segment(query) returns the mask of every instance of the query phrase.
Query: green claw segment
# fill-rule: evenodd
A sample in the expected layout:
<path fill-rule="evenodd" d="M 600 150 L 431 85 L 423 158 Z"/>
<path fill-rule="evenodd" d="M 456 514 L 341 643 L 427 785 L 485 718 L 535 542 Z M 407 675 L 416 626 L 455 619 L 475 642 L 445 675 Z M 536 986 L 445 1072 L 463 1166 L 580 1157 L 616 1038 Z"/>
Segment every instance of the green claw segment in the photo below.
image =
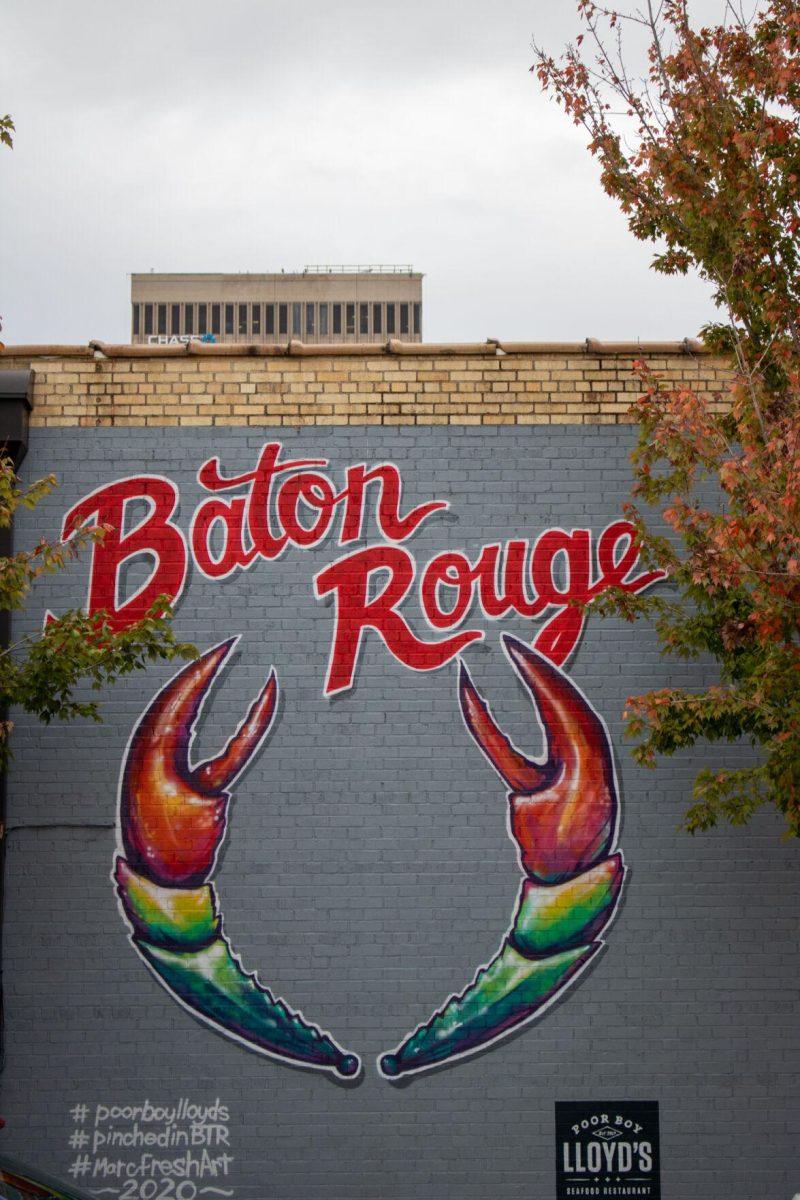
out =
<path fill-rule="evenodd" d="M 461 994 L 453 994 L 428 1022 L 407 1035 L 397 1048 L 379 1059 L 379 1071 L 388 1080 L 442 1064 L 489 1045 L 542 1011 L 563 993 L 603 945 L 601 936 L 614 915 L 625 876 L 622 854 L 614 850 L 619 806 L 611 743 L 605 723 L 576 685 L 557 666 L 508 633 L 503 638 L 508 659 L 535 704 L 544 736 L 546 754 L 537 760 L 522 753 L 501 729 L 463 662 L 459 670 L 458 695 L 465 727 L 509 789 L 509 829 L 524 873 L 515 914 L 498 952 Z"/>
<path fill-rule="evenodd" d="M 585 872 L 561 884 L 545 885 L 529 880 L 522 881 L 519 903 L 510 935 L 512 942 L 521 953 L 532 958 L 541 957 L 557 949 L 566 949 L 574 945 L 590 941 L 601 932 L 610 918 L 618 897 L 624 872 L 619 855 L 615 855 Z"/>
<path fill-rule="evenodd" d="M 340 1048 L 328 1033 L 312 1025 L 244 970 L 223 931 L 223 923 L 212 875 L 227 828 L 229 788 L 263 743 L 276 713 L 278 683 L 273 670 L 221 754 L 194 766 L 189 757 L 197 721 L 215 678 L 238 640 L 231 637 L 181 669 L 152 700 L 140 718 L 129 742 L 120 782 L 119 809 L 120 854 L 115 857 L 113 876 L 120 907 L 130 929 L 132 944 L 165 989 L 188 1010 L 226 1036 L 261 1053 L 351 1079 L 360 1073 L 360 1059 Z"/>
<path fill-rule="evenodd" d="M 200 950 L 175 952 L 135 937 L 136 947 L 162 982 L 187 1007 L 220 1029 L 281 1058 L 328 1068 L 344 1076 L 356 1074 L 360 1065 L 355 1057 L 346 1053 L 327 1035 L 305 1021 L 259 982 L 255 975 L 245 972 L 224 938 L 218 938 Z"/>
<path fill-rule="evenodd" d="M 419 1027 L 393 1054 L 384 1055 L 380 1063 L 382 1074 L 392 1077 L 428 1067 L 466 1051 L 472 1051 L 502 1035 L 531 1017 L 585 965 L 599 948 L 599 944 L 579 946 L 544 959 L 532 960 L 521 955 L 509 942 L 505 942 L 497 956 L 485 967 L 480 970 L 472 984 L 459 996 L 454 997 L 424 1025 Z"/>
<path fill-rule="evenodd" d="M 122 905 L 136 935 L 155 945 L 175 948 L 198 949 L 219 936 L 221 927 L 213 887 L 208 884 L 195 888 L 168 888 L 160 886 L 131 869 L 124 858 L 118 856 L 115 866 L 115 878 Z"/>

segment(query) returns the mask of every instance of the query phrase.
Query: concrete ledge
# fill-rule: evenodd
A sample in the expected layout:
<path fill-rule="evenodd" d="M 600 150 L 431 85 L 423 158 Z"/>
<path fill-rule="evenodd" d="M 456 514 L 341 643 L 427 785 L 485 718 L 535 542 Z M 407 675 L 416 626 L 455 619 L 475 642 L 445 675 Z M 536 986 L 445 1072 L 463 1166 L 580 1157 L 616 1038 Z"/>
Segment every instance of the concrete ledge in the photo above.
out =
<path fill-rule="evenodd" d="M 0 357 L 25 359 L 40 358 L 77 358 L 90 359 L 94 356 L 91 345 L 86 346 L 53 344 L 20 344 L 15 346 L 0 345 Z"/>
<path fill-rule="evenodd" d="M 646 357 L 651 355 L 710 354 L 710 350 L 699 340 L 686 338 L 677 342 L 603 342 L 588 337 L 582 342 L 554 342 L 550 343 L 532 342 L 512 342 L 497 340 L 496 344 L 505 354 L 552 355 L 567 355 L 584 354 L 595 356 Z"/>
<path fill-rule="evenodd" d="M 280 345 L 257 343 L 204 343 L 196 340 L 182 345 L 148 345 L 112 344 L 95 339 L 85 346 L 47 344 L 0 346 L 0 358 L 30 359 L 45 358 L 92 358 L 97 356 L 111 359 L 211 357 L 372 357 L 385 356 L 412 357 L 493 357 L 518 354 L 530 356 L 579 355 L 621 357 L 646 357 L 654 355 L 706 355 L 711 353 L 702 342 L 692 339 L 670 342 L 603 342 L 588 338 L 580 342 L 509 342 L 492 338 L 483 343 L 412 343 L 390 338 L 386 343 L 365 343 L 307 344 L 295 339 Z"/>

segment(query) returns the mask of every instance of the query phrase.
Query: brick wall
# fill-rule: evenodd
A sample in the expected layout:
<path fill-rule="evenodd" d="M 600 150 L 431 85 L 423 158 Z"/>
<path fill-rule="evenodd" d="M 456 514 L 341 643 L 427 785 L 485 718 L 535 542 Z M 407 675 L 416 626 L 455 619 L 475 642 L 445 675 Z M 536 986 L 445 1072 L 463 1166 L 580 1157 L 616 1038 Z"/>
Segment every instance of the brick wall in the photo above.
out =
<path fill-rule="evenodd" d="M 713 393 L 727 377 L 725 366 L 691 342 L 683 352 L 678 345 L 604 347 L 581 344 L 519 348 L 515 346 L 413 347 L 376 355 L 374 348 L 344 347 L 337 353 L 320 354 L 294 343 L 290 354 L 250 354 L 246 347 L 226 347 L 231 353 L 220 356 L 219 347 L 205 346 L 189 354 L 182 349 L 106 347 L 106 354 L 73 348 L 54 353 L 10 347 L 0 356 L 0 366 L 35 368 L 34 426 L 138 426 L 478 425 L 614 424 L 626 421 L 629 405 L 640 389 L 631 369 L 639 357 L 672 382 L 684 382 L 701 392 Z"/>
<path fill-rule="evenodd" d="M 340 545 L 341 507 L 327 536 L 213 577 L 193 563 L 174 612 L 175 631 L 205 651 L 240 636 L 198 724 L 193 764 L 219 753 L 274 666 L 281 686 L 274 730 L 234 785 L 229 828 L 213 877 L 228 936 L 247 969 L 364 1061 L 363 1076 L 345 1080 L 266 1057 L 187 1012 L 137 955 L 110 876 L 120 842 L 118 787 L 133 728 L 175 669 L 163 663 L 133 674 L 99 696 L 104 722 L 43 726 L 16 713 L 8 798 L 3 955 L 7 1065 L 0 1079 L 1 1150 L 32 1160 L 108 1200 L 397 1200 L 553 1200 L 556 1101 L 659 1101 L 664 1200 L 761 1200 L 798 1192 L 798 855 L 766 812 L 746 830 L 720 829 L 692 839 L 677 830 L 696 771 L 710 759 L 702 746 L 645 772 L 633 763 L 621 729 L 626 696 L 648 687 L 701 684 L 712 677 L 708 665 L 665 660 L 649 627 L 591 616 L 564 669 L 608 727 L 622 818 L 616 843 L 629 870 L 620 908 L 591 967 L 540 1018 L 487 1048 L 392 1084 L 375 1065 L 495 956 L 509 927 L 523 876 L 508 826 L 508 790 L 476 745 L 459 711 L 457 660 L 412 669 L 368 628 L 351 690 L 324 695 L 338 607 L 315 594 L 314 579 L 348 554 L 384 545 L 372 493 L 363 529 Z M 402 511 L 435 499 L 448 502 L 401 543 L 415 575 L 399 610 L 418 636 L 434 642 L 460 629 L 481 631 L 462 656 L 501 727 L 525 754 L 542 757 L 543 728 L 500 643 L 504 632 L 531 643 L 554 613 L 491 615 L 476 597 L 447 632 L 426 623 L 419 579 L 436 555 L 461 555 L 474 564 L 485 546 L 541 548 L 548 529 L 580 546 L 591 535 L 591 572 L 599 570 L 598 538 L 616 522 L 629 489 L 634 428 L 624 422 L 634 350 L 527 349 L 340 355 L 138 355 L 108 347 L 104 351 L 5 355 L 1 363 L 36 369 L 35 407 L 25 478 L 55 473 L 61 486 L 16 522 L 17 546 L 58 535 L 66 512 L 99 487 L 140 475 L 175 485 L 173 527 L 191 544 L 198 510 L 211 497 L 199 465 L 213 459 L 237 484 L 218 493 L 223 506 L 244 495 L 265 443 L 281 442 L 285 457 L 321 460 L 337 489 L 351 464 L 395 463 L 403 481 Z M 14 615 L 13 639 L 38 634 L 44 616 L 86 603 L 89 552 L 62 573 L 40 579 L 25 610 Z M 187 1120 L 144 1119 L 144 1105 L 179 1112 L 184 1101 L 212 1112 L 220 1100 L 225 1143 L 146 1145 L 143 1135 L 187 1131 Z M 722 369 L 706 355 L 649 351 L 650 362 L 712 391 Z M 156 561 L 147 557 L 119 574 L 119 600 L 133 595 Z M 747 747 L 719 745 L 710 760 L 729 765 L 746 761 Z M 124 524 L 146 521 L 153 508 L 134 498 Z"/>

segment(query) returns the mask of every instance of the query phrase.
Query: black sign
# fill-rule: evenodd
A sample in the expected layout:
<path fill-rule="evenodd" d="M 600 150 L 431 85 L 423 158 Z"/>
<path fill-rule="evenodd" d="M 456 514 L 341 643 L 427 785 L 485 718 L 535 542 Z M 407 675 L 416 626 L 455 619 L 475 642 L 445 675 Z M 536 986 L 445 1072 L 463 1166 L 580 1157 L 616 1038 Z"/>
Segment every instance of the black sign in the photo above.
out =
<path fill-rule="evenodd" d="M 556 1102 L 556 1200 L 626 1200 L 639 1197 L 649 1200 L 660 1200 L 659 1117 L 657 1102 Z"/>

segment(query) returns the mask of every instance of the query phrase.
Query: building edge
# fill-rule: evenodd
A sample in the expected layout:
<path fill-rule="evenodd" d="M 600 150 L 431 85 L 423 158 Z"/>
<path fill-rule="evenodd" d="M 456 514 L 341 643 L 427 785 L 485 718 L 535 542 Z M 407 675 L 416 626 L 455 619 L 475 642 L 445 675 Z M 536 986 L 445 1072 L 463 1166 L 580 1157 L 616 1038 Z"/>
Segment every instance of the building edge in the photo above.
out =
<path fill-rule="evenodd" d="M 0 351 L 0 367 L 35 368 L 32 427 L 248 426 L 263 427 L 322 425 L 502 425 L 625 424 L 635 420 L 631 407 L 642 389 L 635 365 L 643 360 L 671 386 L 687 386 L 707 396 L 709 405 L 724 408 L 733 368 L 697 341 L 653 342 L 509 342 L 491 338 L 483 343 L 408 343 L 392 340 L 380 345 L 307 345 L 295 339 L 279 347 L 242 343 L 145 346 L 94 341 L 83 347 L 52 344 L 9 346 Z"/>

